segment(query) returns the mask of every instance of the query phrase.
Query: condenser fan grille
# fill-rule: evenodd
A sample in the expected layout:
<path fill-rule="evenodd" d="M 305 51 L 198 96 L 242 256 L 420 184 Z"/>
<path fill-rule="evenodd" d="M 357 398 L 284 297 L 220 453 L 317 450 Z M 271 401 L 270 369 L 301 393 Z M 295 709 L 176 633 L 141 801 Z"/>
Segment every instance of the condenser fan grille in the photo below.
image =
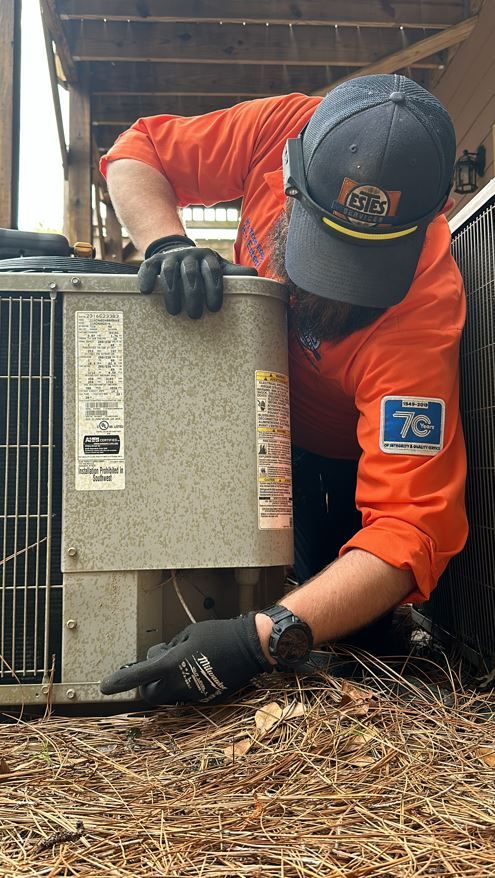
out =
<path fill-rule="evenodd" d="M 451 561 L 442 580 L 423 610 L 432 621 L 475 652 L 481 661 L 490 662 L 495 656 L 495 335 L 494 331 L 495 277 L 495 196 L 489 203 L 453 234 L 452 246 L 454 255 L 463 277 L 467 298 L 467 319 L 461 347 L 461 409 L 468 456 L 468 474 L 466 499 L 470 530 L 466 546 L 462 553 Z"/>
<path fill-rule="evenodd" d="M 26 683 L 39 682 L 50 670 L 55 655 L 55 682 L 60 678 L 60 664 L 62 617 L 62 575 L 60 570 L 62 439 L 62 301 L 47 294 L 2 293 L 0 280 L 0 588 L 1 614 L 0 647 L 0 683 L 13 683 L 16 679 Z"/>
<path fill-rule="evenodd" d="M 77 258 L 58 256 L 28 256 L 28 257 L 8 259 L 0 259 L 0 272 L 27 272 L 87 274 L 136 274 L 138 270 L 137 266 L 125 263 L 120 263 L 81 257 Z"/>

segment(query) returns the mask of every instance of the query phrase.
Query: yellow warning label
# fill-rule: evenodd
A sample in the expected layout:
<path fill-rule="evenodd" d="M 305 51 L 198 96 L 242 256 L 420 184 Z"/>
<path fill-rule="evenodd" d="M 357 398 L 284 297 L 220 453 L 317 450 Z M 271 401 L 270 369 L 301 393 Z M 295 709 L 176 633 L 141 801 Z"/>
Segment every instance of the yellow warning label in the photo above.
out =
<path fill-rule="evenodd" d="M 263 371 L 256 371 L 256 381 L 272 381 L 278 384 L 284 384 L 288 386 L 289 381 L 288 376 L 282 373 Z"/>

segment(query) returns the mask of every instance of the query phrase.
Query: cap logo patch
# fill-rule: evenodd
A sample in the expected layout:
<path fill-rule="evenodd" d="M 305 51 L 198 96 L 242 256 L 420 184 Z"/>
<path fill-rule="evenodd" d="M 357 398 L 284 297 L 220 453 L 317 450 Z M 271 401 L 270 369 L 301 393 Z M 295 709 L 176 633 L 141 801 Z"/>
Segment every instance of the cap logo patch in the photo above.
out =
<path fill-rule="evenodd" d="M 378 225 L 383 228 L 387 227 L 386 219 L 396 215 L 398 205 L 401 195 L 401 191 L 388 191 L 371 184 L 360 184 L 348 178 L 344 177 L 338 198 L 338 210 L 336 214 L 356 226 L 374 227 Z"/>

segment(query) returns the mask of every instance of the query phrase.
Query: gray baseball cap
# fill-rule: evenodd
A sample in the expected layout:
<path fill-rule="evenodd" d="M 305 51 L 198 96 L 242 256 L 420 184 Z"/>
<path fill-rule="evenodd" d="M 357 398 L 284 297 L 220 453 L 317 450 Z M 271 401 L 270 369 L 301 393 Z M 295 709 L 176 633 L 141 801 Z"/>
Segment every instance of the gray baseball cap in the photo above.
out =
<path fill-rule="evenodd" d="M 397 304 L 405 297 L 412 282 L 425 238 L 427 226 L 446 202 L 451 186 L 456 145 L 453 124 L 445 108 L 431 93 L 402 75 L 382 74 L 355 78 L 342 84 L 326 95 L 299 136 L 288 141 L 284 151 L 284 186 L 286 194 L 295 199 L 289 224 L 285 261 L 287 273 L 292 281 L 304 290 L 326 298 L 369 307 L 387 307 Z"/>

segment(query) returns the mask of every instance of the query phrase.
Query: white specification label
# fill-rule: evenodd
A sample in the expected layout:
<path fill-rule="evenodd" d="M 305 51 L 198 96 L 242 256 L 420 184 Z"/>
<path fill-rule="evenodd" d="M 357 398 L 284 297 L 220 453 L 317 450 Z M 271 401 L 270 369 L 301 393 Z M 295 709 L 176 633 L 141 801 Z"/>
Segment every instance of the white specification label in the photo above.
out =
<path fill-rule="evenodd" d="M 75 490 L 121 490 L 125 488 L 123 346 L 123 313 L 119 311 L 80 311 L 75 313 L 76 427 L 76 461 Z"/>
<path fill-rule="evenodd" d="M 293 528 L 291 452 L 288 376 L 281 373 L 265 371 L 255 371 L 256 397 L 256 431 L 258 478 L 258 525 L 260 529 L 274 529 Z"/>

